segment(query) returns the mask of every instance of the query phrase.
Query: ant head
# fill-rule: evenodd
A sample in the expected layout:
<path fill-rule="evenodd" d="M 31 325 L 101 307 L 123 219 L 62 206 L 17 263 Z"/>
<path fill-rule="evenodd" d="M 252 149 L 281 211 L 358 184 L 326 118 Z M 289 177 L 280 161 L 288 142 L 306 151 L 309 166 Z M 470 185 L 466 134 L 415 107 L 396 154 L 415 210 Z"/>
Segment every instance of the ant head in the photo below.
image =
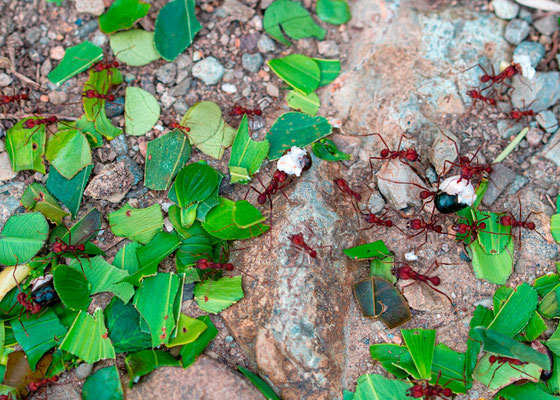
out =
<path fill-rule="evenodd" d="M 389 154 L 389 149 L 383 149 L 380 153 L 381 157 L 387 157 Z"/>
<path fill-rule="evenodd" d="M 119 66 L 119 62 L 115 60 L 114 60 L 111 65 L 112 65 L 113 68 L 118 68 Z"/>
<path fill-rule="evenodd" d="M 391 220 L 387 220 L 386 222 L 385 220 L 385 224 L 387 227 L 391 227 L 393 226 L 393 222 Z"/>
<path fill-rule="evenodd" d="M 79 244 L 76 248 L 76 250 L 81 252 L 85 251 L 85 245 L 83 244 Z"/>
<path fill-rule="evenodd" d="M 493 98 L 488 98 L 488 101 L 490 105 L 496 105 L 497 103 L 495 99 Z"/>
<path fill-rule="evenodd" d="M 260 116 L 262 115 L 262 110 L 258 109 L 256 109 L 254 113 L 255 115 Z"/>
<path fill-rule="evenodd" d="M 54 242 L 52 245 L 51 250 L 55 253 L 60 253 L 64 252 L 64 250 L 63 243 L 59 242 Z"/>
<path fill-rule="evenodd" d="M 179 128 L 180 125 L 176 122 L 171 122 L 169 125 L 170 128 L 175 129 Z"/>
<path fill-rule="evenodd" d="M 528 222 L 527 221 L 526 226 L 529 230 L 533 230 L 537 227 L 536 226 L 534 222 Z"/>
<path fill-rule="evenodd" d="M 280 183 L 282 183 L 287 179 L 287 175 L 285 172 L 278 170 L 277 169 L 273 175 L 273 179 Z"/>
<path fill-rule="evenodd" d="M 473 98 L 477 97 L 478 92 L 475 90 L 469 90 L 465 93 L 470 97 Z"/>
<path fill-rule="evenodd" d="M 436 286 L 440 285 L 441 281 L 439 277 L 437 276 L 433 276 L 428 278 L 434 286 Z"/>
<path fill-rule="evenodd" d="M 423 386 L 419 384 L 417 384 L 407 389 L 407 396 L 414 398 L 420 398 L 424 396 L 425 395 Z"/>
<path fill-rule="evenodd" d="M 23 123 L 23 127 L 26 129 L 30 129 L 36 126 L 35 120 L 31 119 L 28 119 Z"/>
<path fill-rule="evenodd" d="M 227 264 L 223 264 L 223 266 L 224 270 L 229 271 L 235 270 L 234 269 L 234 265 L 231 263 L 225 263 Z"/>
<path fill-rule="evenodd" d="M 484 229 L 486 228 L 486 224 L 485 222 L 481 222 L 477 225 L 477 229 Z"/>
<path fill-rule="evenodd" d="M 342 178 L 336 178 L 332 181 L 339 187 L 344 187 L 346 183 L 346 181 Z"/>
<path fill-rule="evenodd" d="M 295 245 L 299 245 L 300 246 L 304 244 L 305 242 L 302 234 L 300 232 L 299 234 L 295 234 L 290 236 L 289 238 L 291 242 Z"/>
<path fill-rule="evenodd" d="M 398 277 L 399 278 L 405 280 L 411 279 L 412 274 L 413 270 L 410 266 L 405 264 L 404 266 L 393 268 L 394 273 L 396 273 Z"/>
<path fill-rule="evenodd" d="M 437 226 L 433 226 L 433 231 L 435 231 L 437 233 L 442 233 L 443 228 L 442 227 L 441 225 L 435 225 Z"/>
<path fill-rule="evenodd" d="M 116 100 L 115 99 L 115 96 L 111 94 L 112 95 L 108 95 L 107 98 L 107 100 L 112 101 Z"/>
<path fill-rule="evenodd" d="M 444 388 L 443 393 L 443 394 L 445 397 L 449 397 L 453 394 L 451 389 L 449 388 Z"/>
<path fill-rule="evenodd" d="M 419 197 L 423 200 L 427 199 L 431 194 L 429 191 L 424 190 L 420 192 L 420 196 Z"/>
<path fill-rule="evenodd" d="M 54 123 L 58 121 L 58 118 L 57 117 L 53 115 L 54 116 L 50 116 L 47 118 L 47 122 L 50 123 Z"/>
<path fill-rule="evenodd" d="M 27 100 L 29 99 L 29 95 L 27 93 L 23 93 L 22 95 L 21 93 L 21 99 L 23 100 Z"/>
<path fill-rule="evenodd" d="M 492 354 L 489 358 L 489 362 L 492 364 L 496 362 L 498 358 L 497 356 L 493 355 Z"/>
<path fill-rule="evenodd" d="M 267 199 L 267 198 L 266 194 L 262 193 L 257 197 L 257 203 L 260 205 L 264 205 L 266 203 Z"/>
<path fill-rule="evenodd" d="M 420 219 L 412 219 L 410 222 L 410 227 L 415 230 L 421 229 L 423 225 L 423 221 Z"/>
<path fill-rule="evenodd" d="M 97 93 L 93 90 L 91 88 L 90 90 L 86 90 L 85 95 L 86 98 L 94 98 L 96 94 Z"/>
<path fill-rule="evenodd" d="M 312 258 L 316 258 L 317 256 L 317 251 L 313 249 L 309 251 L 309 256 Z"/>
<path fill-rule="evenodd" d="M 201 269 L 208 269 L 209 265 L 209 263 L 208 259 L 204 258 L 203 258 L 196 260 L 196 268 Z"/>
<path fill-rule="evenodd" d="M 492 167 L 489 165 L 484 168 L 484 172 L 488 173 L 489 174 L 493 171 Z"/>
<path fill-rule="evenodd" d="M 485 83 L 489 81 L 490 80 L 490 76 L 486 74 L 484 74 L 480 77 L 480 81 L 483 83 Z"/>
<path fill-rule="evenodd" d="M 512 112 L 511 110 L 511 119 L 520 119 L 522 117 L 520 112 L 518 111 L 513 110 Z"/>
<path fill-rule="evenodd" d="M 96 72 L 102 72 L 104 70 L 104 66 L 102 62 L 100 62 L 96 64 L 94 68 Z"/>

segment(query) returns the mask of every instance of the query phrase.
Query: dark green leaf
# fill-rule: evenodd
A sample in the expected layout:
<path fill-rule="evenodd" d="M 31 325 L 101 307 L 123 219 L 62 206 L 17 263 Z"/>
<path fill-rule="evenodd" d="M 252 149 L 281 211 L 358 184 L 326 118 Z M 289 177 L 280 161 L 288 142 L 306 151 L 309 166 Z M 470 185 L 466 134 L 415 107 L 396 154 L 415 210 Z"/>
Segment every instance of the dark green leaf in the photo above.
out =
<path fill-rule="evenodd" d="M 154 40 L 157 51 L 162 57 L 168 61 L 172 61 L 188 47 L 193 41 L 196 34 L 202 27 L 196 18 L 195 13 L 195 0 L 174 0 L 164 6 L 159 13 L 155 23 L 155 31 Z"/>
<path fill-rule="evenodd" d="M 66 179 L 53 168 L 49 171 L 49 175 L 47 181 L 46 186 L 50 193 L 69 209 L 69 210 L 73 219 L 77 215 L 81 202 L 84 190 L 94 165 L 87 166 L 70 180 Z"/>
<path fill-rule="evenodd" d="M 116 0 L 104 14 L 99 17 L 99 26 L 101 31 L 107 34 L 113 33 L 119 30 L 131 28 L 137 20 L 147 15 L 151 5 L 139 0 Z"/>
<path fill-rule="evenodd" d="M 115 266 L 126 271 L 131 275 L 139 270 L 140 265 L 137 254 L 138 249 L 142 247 L 142 245 L 136 242 L 131 242 L 123 246 L 117 253 L 112 263 Z"/>
<path fill-rule="evenodd" d="M 291 38 L 297 40 L 302 38 L 311 37 L 322 39 L 325 37 L 326 31 L 315 23 L 305 8 L 298 2 L 287 0 L 280 0 L 274 2 L 266 9 L 263 20 L 264 29 L 271 37 L 288 46 L 292 43 L 284 37 L 284 33 Z"/>
<path fill-rule="evenodd" d="M 449 388 L 455 393 L 465 393 L 470 386 L 467 385 L 467 381 L 464 376 L 465 372 L 465 354 L 450 349 L 443 344 L 439 344 L 435 347 L 431 373 L 431 384 L 438 384 Z"/>
<path fill-rule="evenodd" d="M 467 382 L 467 387 L 472 386 L 472 372 L 474 371 L 478 358 L 477 358 L 482 346 L 482 337 L 475 328 L 479 326 L 487 327 L 494 318 L 492 311 L 484 307 L 479 305 L 475 310 L 472 318 L 469 324 L 469 332 L 467 342 L 467 348 L 465 360 L 465 375 Z"/>
<path fill-rule="evenodd" d="M 103 368 L 98 370 L 86 379 L 82 388 L 82 400 L 119 400 L 124 399 L 124 396 L 117 367 L 114 365 L 112 366 Z"/>
<path fill-rule="evenodd" d="M 504 388 L 498 392 L 498 396 L 500 396 L 505 399 L 510 400 L 554 400 L 558 398 L 556 397 L 544 392 L 536 387 L 534 383 L 530 382 L 522 385 L 510 385 Z"/>
<path fill-rule="evenodd" d="M 66 265 L 58 265 L 53 270 L 54 287 L 63 304 L 67 307 L 73 310 L 87 310 L 87 308 L 91 302 L 91 298 L 89 297 L 91 290 L 91 286 L 86 279 L 82 272 L 76 269 Z"/>
<path fill-rule="evenodd" d="M 175 182 L 175 190 L 177 197 L 179 206 L 183 208 L 189 207 L 194 203 L 198 203 L 203 201 L 211 195 L 217 187 L 219 182 L 218 175 L 215 169 L 205 163 L 200 162 L 190 164 L 181 169 L 177 175 Z"/>
<path fill-rule="evenodd" d="M 320 80 L 319 87 L 325 86 L 333 81 L 337 78 L 340 73 L 341 69 L 341 65 L 339 60 L 335 60 L 312 58 L 318 64 L 320 71 Z"/>
<path fill-rule="evenodd" d="M 536 279 L 533 286 L 537 292 L 539 296 L 544 297 L 553 289 L 560 284 L 560 278 L 559 274 L 555 273 L 553 274 L 545 275 L 540 277 Z"/>
<path fill-rule="evenodd" d="M 386 370 L 400 379 L 402 379 L 410 375 L 405 371 L 397 366 L 401 363 L 401 357 L 406 357 L 411 359 L 410 354 L 406 346 L 400 346 L 396 344 L 382 343 L 380 344 L 370 345 L 370 353 L 374 361 L 379 361 Z"/>
<path fill-rule="evenodd" d="M 103 136 L 96 130 L 94 122 L 88 120 L 86 115 L 84 115 L 75 122 L 75 126 L 85 135 L 89 143 L 91 149 L 98 148 L 103 146 Z"/>
<path fill-rule="evenodd" d="M 221 197 L 220 205 L 212 209 L 208 214 L 205 222 L 202 223 L 202 227 L 211 235 L 226 240 L 239 240 L 246 239 L 257 236 L 266 232 L 269 228 L 269 226 L 259 223 L 245 229 L 238 227 L 234 222 L 233 216 L 235 203 L 232 201 Z"/>
<path fill-rule="evenodd" d="M 142 319 L 141 315 L 131 303 L 125 304 L 119 299 L 114 297 L 104 311 L 106 325 L 116 353 L 120 353 L 137 351 L 151 347 L 151 335 L 142 331 L 140 327 Z"/>
<path fill-rule="evenodd" d="M 45 157 L 58 172 L 65 178 L 70 180 L 81 170 L 92 163 L 92 155 L 88 140 L 81 132 L 76 129 L 68 129 L 59 132 L 48 139 L 45 153 Z"/>
<path fill-rule="evenodd" d="M 538 306 L 538 312 L 548 319 L 560 317 L 560 304 L 559 300 L 560 292 L 560 285 L 557 285 L 541 300 Z"/>
<path fill-rule="evenodd" d="M 390 255 L 390 252 L 382 240 L 377 240 L 377 241 L 358 246 L 348 249 L 343 249 L 344 253 L 351 258 L 356 260 L 376 258 L 384 258 Z"/>
<path fill-rule="evenodd" d="M 523 283 L 517 287 L 507 301 L 496 315 L 493 321 L 488 325 L 488 329 L 491 329 L 511 338 L 521 331 L 533 314 L 536 309 L 538 302 L 538 296 L 535 290 L 527 283 Z"/>
<path fill-rule="evenodd" d="M 49 80 L 57 86 L 74 76 L 88 68 L 103 57 L 103 50 L 99 47 L 94 45 L 88 41 L 84 41 L 84 42 L 76 46 L 67 49 L 65 53 L 64 57 L 58 66 L 48 74 Z"/>
<path fill-rule="evenodd" d="M 289 149 L 293 146 L 304 147 L 330 134 L 333 128 L 325 117 L 311 117 L 307 114 L 295 112 L 288 112 L 279 117 L 274 123 L 267 134 L 267 138 L 270 143 L 269 160 L 275 160 L 281 157 L 285 151 Z"/>
<path fill-rule="evenodd" d="M 153 190 L 164 190 L 168 188 L 172 180 L 181 168 L 183 168 L 190 157 L 191 151 L 191 146 L 186 136 L 180 130 L 174 130 L 148 143 L 145 166 L 145 178 L 144 185 Z"/>

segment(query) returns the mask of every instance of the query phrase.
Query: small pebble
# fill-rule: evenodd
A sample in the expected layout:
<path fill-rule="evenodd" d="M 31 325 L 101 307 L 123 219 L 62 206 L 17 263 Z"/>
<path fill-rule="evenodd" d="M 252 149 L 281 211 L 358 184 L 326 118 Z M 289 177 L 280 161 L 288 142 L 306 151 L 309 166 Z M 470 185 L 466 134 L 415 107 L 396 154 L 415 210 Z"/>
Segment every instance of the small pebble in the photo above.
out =
<path fill-rule="evenodd" d="M 52 58 L 54 60 L 61 60 L 64 56 L 65 52 L 64 47 L 60 46 L 56 46 L 50 50 L 50 58 Z"/>
<path fill-rule="evenodd" d="M 266 86 L 266 91 L 268 95 L 274 98 L 277 98 L 279 95 L 279 89 L 275 84 L 271 83 L 267 83 Z"/>
<path fill-rule="evenodd" d="M 250 72 L 254 73 L 258 72 L 264 61 L 262 55 L 259 53 L 249 54 L 245 53 L 242 57 L 242 64 L 244 68 Z"/>
<path fill-rule="evenodd" d="M 525 55 L 529 56 L 531 61 L 531 66 L 536 67 L 541 61 L 545 54 L 545 50 L 543 46 L 539 43 L 535 42 L 526 41 L 519 44 L 514 51 L 514 56 Z"/>
<path fill-rule="evenodd" d="M 505 30 L 504 37 L 510 44 L 516 45 L 520 43 L 529 35 L 530 29 L 530 25 L 526 21 L 519 19 L 514 19 L 509 21 L 507 25 Z"/>
<path fill-rule="evenodd" d="M 559 29 L 558 16 L 556 15 L 550 15 L 539 19 L 533 22 L 533 25 L 537 31 L 546 36 L 550 36 Z"/>
<path fill-rule="evenodd" d="M 202 51 L 198 50 L 193 52 L 193 56 L 192 60 L 195 62 L 197 62 L 202 59 L 203 55 Z"/>
<path fill-rule="evenodd" d="M 545 131 L 549 133 L 555 133 L 558 129 L 558 121 L 555 116 L 553 112 L 548 110 L 545 110 L 537 114 L 536 121 Z"/>
<path fill-rule="evenodd" d="M 229 83 L 225 83 L 223 84 L 222 85 L 222 89 L 225 93 L 232 94 L 237 92 L 237 87 L 233 84 Z"/>
<path fill-rule="evenodd" d="M 112 102 L 106 102 L 105 107 L 106 114 L 108 118 L 112 118 L 123 114 L 124 113 L 124 109 L 125 101 L 124 97 L 118 97 Z"/>
<path fill-rule="evenodd" d="M 53 91 L 55 92 L 51 92 L 48 94 L 49 102 L 55 105 L 60 105 L 64 104 L 67 100 L 67 96 L 65 92 L 61 91 Z"/>
<path fill-rule="evenodd" d="M 5 73 L 0 73 L 0 87 L 5 87 L 10 85 L 13 81 L 12 77 L 9 75 Z"/>
<path fill-rule="evenodd" d="M 181 97 L 187 94 L 191 86 L 192 82 L 192 78 L 185 78 L 185 79 L 181 81 L 175 86 L 170 90 L 170 95 L 176 97 Z"/>
<path fill-rule="evenodd" d="M 493 0 L 491 3 L 494 9 L 495 14 L 500 18 L 506 20 L 510 20 L 516 17 L 519 12 L 520 8 L 519 4 L 512 0 Z"/>
<path fill-rule="evenodd" d="M 93 368 L 93 364 L 86 363 L 82 363 L 75 368 L 74 372 L 77 378 L 82 379 L 84 379 L 91 375 Z"/>
<path fill-rule="evenodd" d="M 120 135 L 116 137 L 116 138 L 109 142 L 112 149 L 119 155 L 124 155 L 128 154 L 129 149 L 126 136 L 124 135 Z"/>
<path fill-rule="evenodd" d="M 135 75 L 131 73 L 127 73 L 126 75 L 125 73 L 124 79 L 126 83 L 132 83 L 136 78 L 136 76 Z"/>
<path fill-rule="evenodd" d="M 97 19 L 93 19 L 95 20 L 90 21 L 82 26 L 77 32 L 78 37 L 79 37 L 83 39 L 87 38 L 90 34 L 96 31 L 98 27 Z"/>
<path fill-rule="evenodd" d="M 164 84 L 168 84 L 174 82 L 175 78 L 177 74 L 177 66 L 173 63 L 166 63 L 155 71 L 155 76 L 158 81 Z"/>
<path fill-rule="evenodd" d="M 501 120 L 497 122 L 497 129 L 501 137 L 506 139 L 510 137 L 519 133 L 523 129 L 523 125 L 519 123 L 512 123 L 512 121 L 506 120 Z"/>
<path fill-rule="evenodd" d="M 332 40 L 328 40 L 326 41 L 322 41 L 318 43 L 318 53 L 326 57 L 337 57 L 339 54 L 339 48 L 336 42 Z"/>
<path fill-rule="evenodd" d="M 201 80 L 207 85 L 214 85 L 218 83 L 224 73 L 224 67 L 220 64 L 216 58 L 210 56 L 198 62 L 193 66 L 192 71 L 193 76 Z"/>
<path fill-rule="evenodd" d="M 103 34 L 100 30 L 96 31 L 92 39 L 91 40 L 92 43 L 97 46 L 102 47 L 106 44 L 107 40 L 107 35 Z"/>
<path fill-rule="evenodd" d="M 264 34 L 262 34 L 258 40 L 257 45 L 257 47 L 260 53 L 264 53 L 273 52 L 276 50 L 276 46 L 273 39 L 271 39 L 268 35 Z"/>
<path fill-rule="evenodd" d="M 231 336 L 226 336 L 225 339 L 226 342 L 229 343 L 233 342 L 233 337 Z"/>
<path fill-rule="evenodd" d="M 531 147 L 536 147 L 540 145 L 541 144 L 544 132 L 541 129 L 537 128 L 530 128 L 525 138 Z"/>
<path fill-rule="evenodd" d="M 75 6 L 78 13 L 84 13 L 93 15 L 97 16 L 101 15 L 104 11 L 104 0 L 76 0 Z"/>
<path fill-rule="evenodd" d="M 181 116 L 185 114 L 187 112 L 189 108 L 185 100 L 180 98 L 173 104 L 173 108 L 177 114 Z"/>

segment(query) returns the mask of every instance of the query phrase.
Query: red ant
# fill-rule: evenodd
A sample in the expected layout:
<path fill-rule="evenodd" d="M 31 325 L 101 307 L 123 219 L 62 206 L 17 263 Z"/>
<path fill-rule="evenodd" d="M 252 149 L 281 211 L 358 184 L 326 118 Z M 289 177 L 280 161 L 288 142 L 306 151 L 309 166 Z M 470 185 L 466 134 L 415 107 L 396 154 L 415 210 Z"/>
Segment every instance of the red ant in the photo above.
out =
<path fill-rule="evenodd" d="M 50 378 L 45 378 L 37 381 L 29 383 L 26 387 L 26 390 L 31 393 L 37 391 L 44 386 L 45 386 L 51 383 L 55 383 L 58 382 L 59 378 L 58 376 L 54 376 Z"/>
<path fill-rule="evenodd" d="M 346 180 L 345 180 L 341 178 L 336 178 L 335 177 L 334 182 L 336 186 L 343 194 L 347 195 L 351 198 L 352 202 L 356 201 L 357 202 L 361 201 L 361 195 L 350 188 Z"/>
<path fill-rule="evenodd" d="M 111 94 L 103 94 L 91 89 L 84 91 L 84 98 L 105 100 L 111 102 L 115 101 L 115 96 Z"/>
<path fill-rule="evenodd" d="M 245 198 L 251 189 L 258 193 L 257 202 L 260 205 L 264 205 L 268 199 L 270 202 L 270 207 L 272 212 L 272 198 L 279 190 L 283 194 L 286 199 L 291 203 L 290 201 L 282 189 L 289 185 L 293 181 L 288 179 L 288 174 L 280 170 L 276 170 L 268 186 L 265 186 L 257 174 L 257 178 L 262 186 L 265 188 L 263 192 L 260 191 L 254 187 L 250 186 L 246 193 Z"/>
<path fill-rule="evenodd" d="M 482 222 L 490 218 L 489 215 L 479 220 L 474 220 L 471 224 L 463 223 L 457 223 L 451 226 L 452 229 L 459 234 L 469 235 L 471 240 L 467 245 L 469 245 L 475 241 L 478 237 L 479 232 L 483 232 L 493 234 L 502 234 L 500 233 L 487 231 L 483 230 L 486 229 L 486 223 Z M 467 239 L 465 237 L 463 240 Z"/>
<path fill-rule="evenodd" d="M 418 232 L 411 235 L 409 238 L 413 238 L 425 232 L 425 240 L 421 245 L 417 247 L 417 249 L 421 248 L 427 242 L 428 236 L 428 231 L 434 232 L 440 234 L 444 234 L 442 225 L 436 225 L 435 218 L 432 214 L 431 220 L 427 222 L 421 217 L 410 220 L 408 224 L 409 228 L 413 230 Z"/>
<path fill-rule="evenodd" d="M 385 211 L 380 217 L 366 210 L 360 212 L 362 217 L 365 222 L 372 225 L 361 230 L 367 230 L 371 229 L 376 226 L 381 227 L 385 227 L 389 228 L 394 227 L 402 233 L 405 233 L 389 219 L 384 219 L 384 216 L 390 211 Z"/>
<path fill-rule="evenodd" d="M 445 263 L 439 263 L 436 259 L 432 264 L 424 274 L 415 271 L 412 267 L 405 263 L 401 263 L 403 266 L 396 266 L 392 268 L 392 272 L 398 279 L 407 280 L 413 280 L 413 282 L 402 287 L 401 290 L 403 293 L 405 288 L 416 284 L 420 282 L 424 282 L 430 288 L 446 297 L 450 302 L 453 307 L 453 302 L 449 296 L 433 286 L 439 286 L 441 282 L 440 278 L 437 276 L 427 276 L 431 271 L 438 268 L 442 264 L 448 265 Z"/>
<path fill-rule="evenodd" d="M 466 92 L 467 96 L 468 96 L 473 99 L 473 101 L 471 107 L 472 108 L 479 102 L 485 103 L 492 106 L 496 106 L 497 102 L 495 98 L 491 97 L 484 96 L 479 90 L 475 89 L 471 89 Z"/>
<path fill-rule="evenodd" d="M 515 122 L 519 122 L 522 118 L 527 117 L 535 117 L 535 113 L 532 109 L 522 110 L 518 108 L 513 108 L 508 115 L 510 119 L 511 119 Z"/>
<path fill-rule="evenodd" d="M 114 60 L 113 61 L 107 62 L 100 61 L 95 64 L 92 68 L 95 72 L 101 72 L 104 70 L 109 70 L 113 68 L 117 68 L 121 65 L 118 61 Z"/>
<path fill-rule="evenodd" d="M 523 362 L 517 359 L 512 358 L 508 357 L 502 356 L 491 355 L 488 360 L 491 366 L 496 363 L 500 364 L 494 371 L 492 377 L 489 382 L 488 387 L 490 385 L 498 369 L 499 369 L 506 364 L 509 364 L 511 368 L 530 377 L 530 375 L 519 369 L 515 366 L 521 366 L 529 364 L 528 362 Z"/>
<path fill-rule="evenodd" d="M 534 222 L 528 220 L 531 215 L 536 213 L 531 211 L 523 221 L 521 220 L 522 216 L 522 210 L 521 201 L 518 196 L 519 208 L 519 221 L 513 214 L 513 213 L 508 211 L 509 215 L 504 215 L 500 216 L 498 221 L 501 225 L 506 226 L 511 226 L 513 230 L 513 228 L 519 228 L 519 242 L 521 242 L 521 228 L 527 229 L 536 233 L 541 236 L 544 240 L 548 242 L 548 241 L 540 232 L 536 231 L 536 226 Z"/>
<path fill-rule="evenodd" d="M 401 135 L 397 148 L 397 150 L 391 150 L 383 138 L 381 134 L 377 133 L 365 135 L 362 136 L 379 136 L 385 147 L 385 149 L 381 150 L 379 157 L 370 157 L 369 159 L 371 171 L 373 171 L 373 164 L 371 160 L 374 159 L 384 160 L 397 159 L 406 164 L 408 164 L 406 161 L 414 162 L 419 160 L 419 156 L 417 151 L 415 149 L 411 148 L 404 150 L 400 150 L 402 141 L 405 135 Z"/>
<path fill-rule="evenodd" d="M 261 108 L 262 107 L 262 103 L 267 102 L 268 105 L 268 100 L 263 98 L 258 102 L 258 106 L 254 108 L 247 108 L 240 105 L 236 103 L 229 112 L 229 115 L 233 117 L 239 117 L 245 115 L 249 118 L 252 118 L 256 116 L 262 116 L 263 112 Z"/>
<path fill-rule="evenodd" d="M 302 233 L 296 233 L 298 234 L 293 234 L 288 237 L 293 247 L 300 251 L 301 251 L 308 255 L 311 259 L 315 260 L 318 254 L 316 249 L 312 248 L 309 244 L 307 244 Z M 332 256 L 333 246 L 331 245 L 322 245 L 315 248 L 330 248 L 330 256 L 332 260 L 338 260 Z M 303 261 L 297 268 L 290 278 L 290 282 L 300 269 L 303 264 Z M 307 229 L 313 234 L 313 231 L 307 225 Z"/>
<path fill-rule="evenodd" d="M 168 126 L 172 129 L 177 129 L 183 131 L 184 134 L 188 136 L 188 132 L 190 132 L 191 128 L 180 124 L 177 122 L 171 122 Z"/>
<path fill-rule="evenodd" d="M 27 93 L 20 93 L 22 94 L 10 95 L 1 95 L 0 98 L 0 104 L 6 105 L 12 103 L 16 102 L 29 100 L 29 94 Z"/>
<path fill-rule="evenodd" d="M 435 384 L 431 385 L 428 380 L 418 381 L 411 387 L 406 390 L 406 396 L 414 398 L 422 398 L 424 397 L 428 400 L 433 400 L 438 397 L 444 399 L 452 396 L 453 394 L 452 390 L 438 384 L 439 380 L 441 376 L 441 371 L 439 371 L 437 379 Z M 452 381 L 450 380 L 445 385 Z"/>
<path fill-rule="evenodd" d="M 484 90 L 496 83 L 504 83 L 505 80 L 513 77 L 518 74 L 522 74 L 522 69 L 520 65 L 516 63 L 513 63 L 507 67 L 500 73 L 496 75 L 492 75 L 488 74 L 484 68 L 480 64 L 476 64 L 476 65 L 464 71 L 466 71 L 477 66 L 481 68 L 484 73 L 480 78 L 481 83 L 491 82 L 490 86 L 482 90 Z M 492 73 L 495 74 L 494 69 L 492 65 Z"/>
<path fill-rule="evenodd" d="M 242 273 L 258 281 L 258 279 L 244 271 L 239 268 L 235 268 L 235 266 L 231 263 L 226 263 L 214 262 L 206 258 L 201 258 L 196 261 L 194 268 L 202 270 L 217 270 L 232 271 L 235 269 L 239 270 Z M 242 249 L 237 249 L 240 250 Z"/>

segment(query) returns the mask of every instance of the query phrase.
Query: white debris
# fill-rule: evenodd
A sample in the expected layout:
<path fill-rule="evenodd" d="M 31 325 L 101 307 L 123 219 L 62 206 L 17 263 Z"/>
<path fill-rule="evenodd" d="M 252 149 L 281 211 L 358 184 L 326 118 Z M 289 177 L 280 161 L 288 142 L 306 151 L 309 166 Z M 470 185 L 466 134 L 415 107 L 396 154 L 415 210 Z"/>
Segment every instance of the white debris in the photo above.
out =
<path fill-rule="evenodd" d="M 284 172 L 289 175 L 295 175 L 299 177 L 303 170 L 306 165 L 307 152 L 303 149 L 296 146 L 292 146 L 290 150 L 278 160 L 277 167 L 278 170 Z"/>
<path fill-rule="evenodd" d="M 415 254 L 413 250 L 412 252 L 405 253 L 405 259 L 408 261 L 414 261 L 418 260 L 418 256 L 416 255 Z"/>
<path fill-rule="evenodd" d="M 31 281 L 32 287 L 32 291 L 48 283 L 53 279 L 53 275 L 49 274 L 42 277 L 35 278 L 35 279 Z"/>
<path fill-rule="evenodd" d="M 477 197 L 475 190 L 472 184 L 466 179 L 461 179 L 461 175 L 457 175 L 445 179 L 440 185 L 438 189 L 452 196 L 458 196 L 458 202 L 470 206 L 476 201 Z"/>
<path fill-rule="evenodd" d="M 518 54 L 513 56 L 513 62 L 520 65 L 522 70 L 522 76 L 530 80 L 534 78 L 536 72 L 532 65 L 531 64 L 531 60 L 529 56 L 525 54 Z"/>

